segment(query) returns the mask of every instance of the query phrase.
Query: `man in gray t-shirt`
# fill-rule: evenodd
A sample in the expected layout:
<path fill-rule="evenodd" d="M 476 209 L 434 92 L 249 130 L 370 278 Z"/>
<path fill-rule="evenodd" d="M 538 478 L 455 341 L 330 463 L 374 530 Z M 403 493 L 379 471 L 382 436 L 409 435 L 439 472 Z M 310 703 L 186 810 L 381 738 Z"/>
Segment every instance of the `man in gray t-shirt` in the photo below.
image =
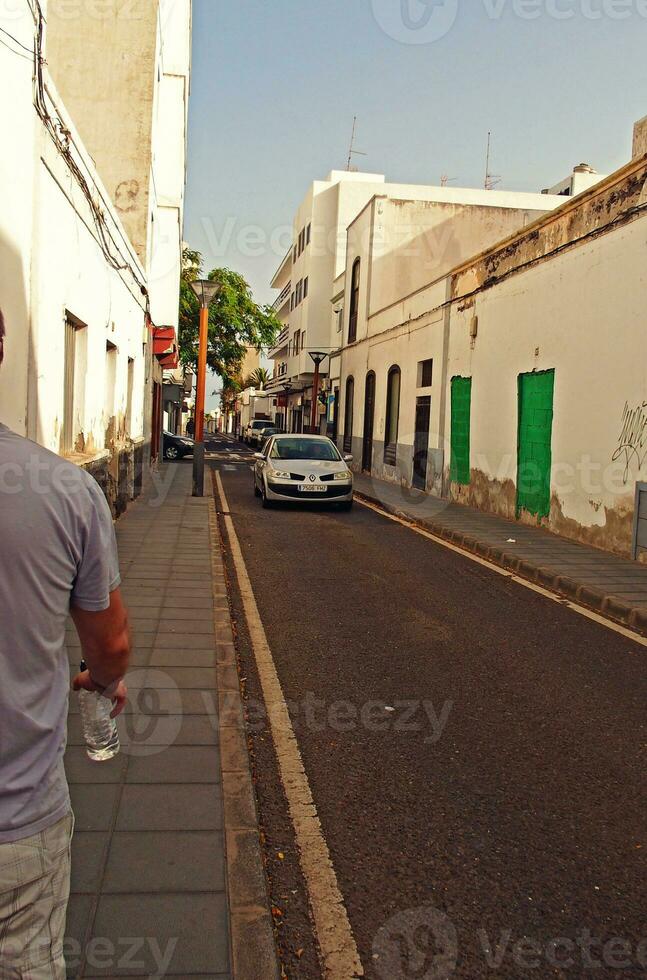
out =
<path fill-rule="evenodd" d="M 19 976 L 65 978 L 62 950 L 66 907 L 69 890 L 69 842 L 72 823 L 68 790 L 63 767 L 70 672 L 64 645 L 66 618 L 72 614 L 89 670 L 75 677 L 74 688 L 99 691 L 114 701 L 114 714 L 123 709 L 127 692 L 122 680 L 129 662 L 128 618 L 121 599 L 117 550 L 110 510 L 96 481 L 84 471 L 0 425 L 0 962 Z M 0 364 L 3 352 L 4 326 L 0 312 Z"/>

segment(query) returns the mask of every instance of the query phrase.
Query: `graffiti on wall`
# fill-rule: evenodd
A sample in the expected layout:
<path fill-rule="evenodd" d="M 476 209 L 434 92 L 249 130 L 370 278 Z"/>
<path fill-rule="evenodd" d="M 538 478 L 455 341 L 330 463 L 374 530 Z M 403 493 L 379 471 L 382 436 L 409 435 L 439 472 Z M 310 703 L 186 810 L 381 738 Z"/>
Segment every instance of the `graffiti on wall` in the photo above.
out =
<path fill-rule="evenodd" d="M 640 470 L 647 459 L 647 401 L 633 408 L 626 402 L 622 416 L 622 427 L 617 448 L 613 456 L 613 462 L 620 460 L 625 462 L 624 483 L 628 483 L 631 469 L 635 466 L 638 471 Z"/>

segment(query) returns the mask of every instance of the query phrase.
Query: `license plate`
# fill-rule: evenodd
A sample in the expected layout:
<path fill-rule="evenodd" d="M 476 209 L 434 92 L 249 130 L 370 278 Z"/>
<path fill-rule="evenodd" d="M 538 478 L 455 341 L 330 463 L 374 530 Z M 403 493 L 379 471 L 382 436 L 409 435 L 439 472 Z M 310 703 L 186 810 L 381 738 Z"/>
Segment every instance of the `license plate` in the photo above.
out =
<path fill-rule="evenodd" d="M 314 484 L 303 484 L 299 486 L 299 492 L 306 493 L 326 493 L 326 487 L 322 485 Z"/>

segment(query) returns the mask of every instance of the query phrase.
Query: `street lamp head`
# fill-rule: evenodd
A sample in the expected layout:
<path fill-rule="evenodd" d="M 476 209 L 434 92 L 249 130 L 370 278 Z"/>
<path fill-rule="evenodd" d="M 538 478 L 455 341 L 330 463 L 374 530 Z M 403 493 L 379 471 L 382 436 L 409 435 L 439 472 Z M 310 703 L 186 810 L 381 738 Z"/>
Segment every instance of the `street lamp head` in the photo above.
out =
<path fill-rule="evenodd" d="M 293 383 L 288 381 L 288 382 L 283 383 L 282 387 L 287 392 L 285 393 L 289 393 L 292 389 L 294 387 Z"/>
<path fill-rule="evenodd" d="M 309 354 L 315 365 L 321 364 L 324 359 L 328 356 L 327 353 L 318 351 L 313 351 L 309 352 Z"/>
<path fill-rule="evenodd" d="M 223 286 L 219 283 L 211 280 L 195 280 L 190 284 L 193 291 L 200 302 L 202 308 L 208 308 L 221 290 Z"/>

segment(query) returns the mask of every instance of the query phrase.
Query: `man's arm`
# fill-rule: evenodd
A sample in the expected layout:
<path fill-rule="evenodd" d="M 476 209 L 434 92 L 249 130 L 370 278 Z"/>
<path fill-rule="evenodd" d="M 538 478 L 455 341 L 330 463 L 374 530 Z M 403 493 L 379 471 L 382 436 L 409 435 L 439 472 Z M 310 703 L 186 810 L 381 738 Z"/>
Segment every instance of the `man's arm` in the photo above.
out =
<path fill-rule="evenodd" d="M 116 703 L 113 717 L 122 711 L 127 697 L 126 686 L 121 682 L 128 669 L 130 657 L 130 637 L 127 611 L 123 602 L 120 589 L 116 588 L 110 595 L 110 606 L 102 611 L 87 611 L 72 604 L 70 612 L 80 639 L 84 658 L 88 666 L 88 670 L 77 675 L 73 682 L 74 691 L 82 689 L 103 693 Z"/>

